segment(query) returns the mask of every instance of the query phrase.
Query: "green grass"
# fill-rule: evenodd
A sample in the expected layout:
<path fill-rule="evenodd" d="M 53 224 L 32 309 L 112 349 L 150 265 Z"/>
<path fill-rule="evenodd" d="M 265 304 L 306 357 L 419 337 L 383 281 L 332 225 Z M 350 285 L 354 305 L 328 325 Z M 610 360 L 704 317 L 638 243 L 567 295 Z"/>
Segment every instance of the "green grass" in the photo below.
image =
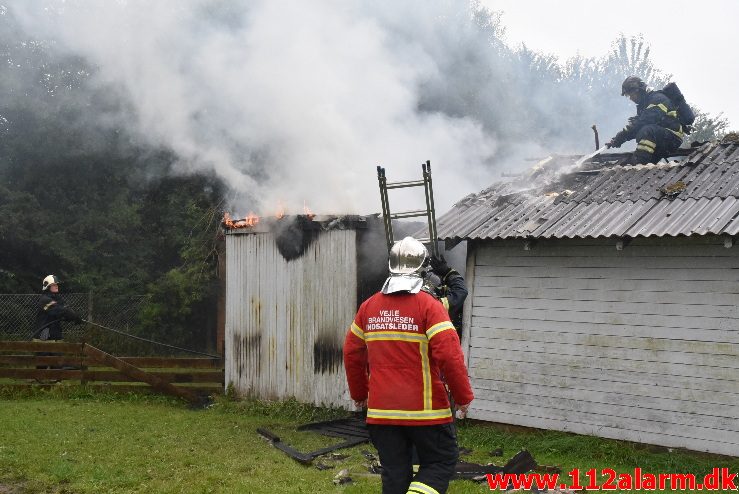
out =
<path fill-rule="evenodd" d="M 238 402 L 221 399 L 205 410 L 190 410 L 180 402 L 159 396 L 110 395 L 91 392 L 77 386 L 62 386 L 51 391 L 0 395 L 0 493 L 272 493 L 380 493 L 380 478 L 368 473 L 361 451 L 373 449 L 367 444 L 339 452 L 351 455 L 347 459 L 327 462 L 332 468 L 324 471 L 301 465 L 274 448 L 254 432 L 257 427 L 269 427 L 289 443 L 304 451 L 326 446 L 334 440 L 310 433 L 296 432 L 295 426 L 308 422 L 346 416 L 344 411 L 309 407 L 293 402 L 276 403 Z M 652 472 L 690 472 L 703 475 L 713 467 L 726 467 L 739 472 L 739 459 L 651 448 L 634 444 L 556 432 L 517 429 L 480 423 L 462 425 L 459 430 L 460 444 L 474 450 L 466 461 L 503 463 L 520 449 L 527 448 L 542 465 L 558 465 L 565 472 L 576 467 L 581 469 L 609 467 L 627 473 L 637 466 Z M 486 486 L 466 481 L 454 481 L 449 491 L 453 494 L 489 492 Z M 348 469 L 355 482 L 339 488 L 331 480 L 341 469 Z M 504 457 L 494 458 L 488 453 L 497 448 L 504 448 Z"/>

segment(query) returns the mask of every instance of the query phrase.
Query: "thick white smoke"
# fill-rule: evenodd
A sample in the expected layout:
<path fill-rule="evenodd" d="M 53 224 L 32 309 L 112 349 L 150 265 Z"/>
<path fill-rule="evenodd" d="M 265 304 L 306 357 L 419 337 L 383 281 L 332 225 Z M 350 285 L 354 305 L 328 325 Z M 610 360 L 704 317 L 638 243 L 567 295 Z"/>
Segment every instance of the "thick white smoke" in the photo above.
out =
<path fill-rule="evenodd" d="M 82 56 L 98 68 L 95 82 L 118 91 L 131 108 L 126 126 L 132 134 L 171 149 L 181 158 L 177 169 L 183 173 L 198 170 L 215 170 L 238 194 L 232 205 L 243 214 L 248 209 L 270 212 L 282 201 L 290 211 L 299 211 L 305 203 L 318 213 L 372 212 L 380 210 L 375 165 L 385 165 L 391 181 L 421 178 L 420 162 L 432 159 L 438 210 L 445 210 L 456 200 L 496 179 L 489 166 L 496 151 L 496 141 L 472 118 L 419 110 L 419 86 L 439 71 L 439 42 L 446 36 L 465 36 L 450 32 L 448 13 L 451 8 L 469 16 L 468 2 L 436 0 L 411 2 L 400 8 L 393 2 L 371 4 L 360 0 L 320 0 L 305 2 L 286 0 L 214 1 L 149 0 L 25 2 L 5 2 L 31 36 L 55 40 L 57 48 Z M 398 209 L 409 205 L 403 195 L 390 198 Z M 435 44 L 428 43 L 435 33 L 444 33 Z M 412 34 L 417 28 L 426 39 L 419 41 Z"/>

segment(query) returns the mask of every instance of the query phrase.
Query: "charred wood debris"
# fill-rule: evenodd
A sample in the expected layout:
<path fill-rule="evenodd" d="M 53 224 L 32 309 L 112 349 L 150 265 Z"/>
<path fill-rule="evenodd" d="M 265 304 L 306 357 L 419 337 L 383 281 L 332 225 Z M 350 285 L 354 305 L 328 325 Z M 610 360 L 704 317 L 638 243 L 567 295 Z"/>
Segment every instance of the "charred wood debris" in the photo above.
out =
<path fill-rule="evenodd" d="M 312 451 L 302 452 L 286 443 L 273 432 L 265 428 L 259 428 L 255 431 L 272 445 L 303 465 L 312 466 L 320 470 L 327 470 L 339 467 L 350 455 L 337 453 L 338 450 L 369 442 L 369 437 L 364 417 L 359 413 L 347 418 L 306 424 L 298 427 L 298 431 L 312 432 L 329 437 L 343 440 L 338 443 Z M 521 450 L 510 458 L 504 465 L 497 465 L 493 463 L 481 464 L 459 459 L 455 471 L 455 479 L 463 479 L 478 482 L 485 482 L 488 474 L 522 474 L 530 472 L 549 473 L 561 473 L 560 467 L 539 465 L 527 450 Z M 333 482 L 337 485 L 352 483 L 352 475 L 357 476 L 379 475 L 383 471 L 377 454 L 368 450 L 361 450 L 367 472 L 350 472 L 348 468 L 342 469 L 335 475 Z M 501 447 L 489 452 L 490 457 L 501 457 L 505 454 Z M 459 447 L 460 456 L 466 456 L 472 453 L 471 449 Z"/>

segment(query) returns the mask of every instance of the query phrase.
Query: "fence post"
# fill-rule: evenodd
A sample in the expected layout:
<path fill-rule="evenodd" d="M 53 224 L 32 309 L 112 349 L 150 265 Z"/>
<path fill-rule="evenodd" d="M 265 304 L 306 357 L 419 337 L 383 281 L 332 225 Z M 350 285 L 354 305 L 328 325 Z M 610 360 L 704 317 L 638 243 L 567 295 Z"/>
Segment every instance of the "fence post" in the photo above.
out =
<path fill-rule="evenodd" d="M 93 321 L 93 292 L 91 289 L 88 293 L 88 307 L 87 320 L 89 321 Z"/>

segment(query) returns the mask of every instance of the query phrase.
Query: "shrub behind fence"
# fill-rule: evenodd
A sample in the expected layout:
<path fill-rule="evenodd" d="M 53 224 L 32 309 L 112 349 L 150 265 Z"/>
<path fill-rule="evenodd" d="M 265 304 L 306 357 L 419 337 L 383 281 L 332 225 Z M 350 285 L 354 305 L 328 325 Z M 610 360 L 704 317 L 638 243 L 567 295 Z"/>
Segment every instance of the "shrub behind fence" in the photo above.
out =
<path fill-rule="evenodd" d="M 62 295 L 68 307 L 87 320 L 122 332 L 172 345 L 185 347 L 195 351 L 208 352 L 209 348 L 191 348 L 191 343 L 187 344 L 179 340 L 177 336 L 146 334 L 143 329 L 141 315 L 147 301 L 144 295 L 126 295 L 98 293 L 64 293 Z M 155 355 L 174 355 L 187 356 L 187 353 L 126 337 L 90 324 L 77 325 L 69 322 L 62 322 L 64 340 L 77 342 L 84 341 L 116 355 L 140 356 Z M 35 324 L 40 294 L 0 294 L 0 340 L 30 340 L 36 329 Z M 187 331 L 197 331 L 196 327 L 180 332 L 187 335 Z"/>

